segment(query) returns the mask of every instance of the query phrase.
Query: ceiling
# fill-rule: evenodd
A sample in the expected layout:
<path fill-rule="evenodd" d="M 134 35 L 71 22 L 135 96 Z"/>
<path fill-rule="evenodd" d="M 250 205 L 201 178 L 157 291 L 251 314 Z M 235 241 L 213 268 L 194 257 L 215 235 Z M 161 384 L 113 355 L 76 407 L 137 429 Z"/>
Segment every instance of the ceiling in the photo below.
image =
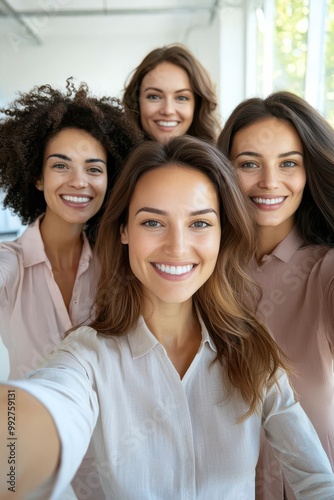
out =
<path fill-rule="evenodd" d="M 168 35 L 168 30 L 181 30 L 185 34 L 197 26 L 212 23 L 223 1 L 219 0 L 0 0 L 0 35 L 13 31 L 19 32 L 28 36 L 32 43 L 39 45 L 46 43 L 48 39 L 61 36 L 88 36 L 97 37 L 104 36 L 112 31 L 113 34 L 120 33 L 124 36 L 128 32 L 130 37 L 136 34 L 144 34 L 153 35 L 163 32 Z M 233 0 L 227 3 L 233 4 Z"/>

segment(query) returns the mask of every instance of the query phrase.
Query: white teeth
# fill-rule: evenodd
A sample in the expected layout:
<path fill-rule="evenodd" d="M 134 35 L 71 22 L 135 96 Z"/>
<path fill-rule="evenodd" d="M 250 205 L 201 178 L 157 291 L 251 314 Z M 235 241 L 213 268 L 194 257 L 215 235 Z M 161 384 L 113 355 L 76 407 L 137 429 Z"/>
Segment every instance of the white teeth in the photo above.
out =
<path fill-rule="evenodd" d="M 178 266 L 174 266 L 155 264 L 156 267 L 162 272 L 169 274 L 175 275 L 179 275 L 187 273 L 191 271 L 194 266 L 192 265 Z"/>
<path fill-rule="evenodd" d="M 158 121 L 156 122 L 159 126 L 168 127 L 174 127 L 178 125 L 178 122 L 176 121 Z"/>
<path fill-rule="evenodd" d="M 77 203 L 86 203 L 90 201 L 90 198 L 88 197 L 78 197 L 66 195 L 63 195 L 62 198 L 66 201 Z"/>
<path fill-rule="evenodd" d="M 276 198 L 252 198 L 253 201 L 258 204 L 273 205 L 281 203 L 284 201 L 285 197 L 280 197 Z"/>

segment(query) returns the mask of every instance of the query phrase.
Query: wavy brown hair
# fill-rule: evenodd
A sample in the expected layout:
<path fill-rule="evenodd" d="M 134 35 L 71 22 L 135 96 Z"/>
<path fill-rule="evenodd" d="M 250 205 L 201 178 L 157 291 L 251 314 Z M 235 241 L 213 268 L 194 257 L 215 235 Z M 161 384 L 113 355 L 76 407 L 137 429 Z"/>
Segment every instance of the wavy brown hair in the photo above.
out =
<path fill-rule="evenodd" d="M 288 122 L 293 125 L 300 137 L 303 147 L 304 162 L 307 180 L 301 203 L 296 212 L 295 217 L 296 227 L 306 244 L 325 244 L 334 247 L 334 129 L 320 113 L 301 97 L 286 91 L 278 91 L 265 98 L 251 98 L 242 102 L 236 107 L 227 120 L 218 138 L 218 146 L 226 155 L 230 155 L 234 137 L 237 132 L 259 121 L 274 117 Z"/>
<path fill-rule="evenodd" d="M 189 50 L 184 46 L 180 44 L 173 44 L 152 50 L 142 61 L 134 71 L 131 78 L 125 86 L 123 97 L 123 102 L 133 114 L 139 127 L 141 127 L 139 99 L 141 85 L 144 77 L 158 65 L 164 62 L 168 62 L 180 67 L 185 70 L 189 77 L 192 89 L 195 95 L 195 107 L 193 120 L 187 134 L 196 137 L 213 142 L 216 140 L 219 127 L 218 117 L 216 113 L 217 105 L 217 99 L 213 84 L 207 71 Z"/>
<path fill-rule="evenodd" d="M 167 145 L 146 140 L 131 153 L 115 185 L 100 224 L 95 250 L 103 270 L 99 282 L 95 305 L 95 318 L 90 325 L 102 335 L 121 335 L 135 328 L 142 309 L 142 286 L 130 269 L 127 245 L 121 243 L 120 235 L 121 227 L 127 224 L 129 206 L 138 179 L 147 172 L 160 167 L 176 166 L 190 168 L 204 173 L 211 181 L 215 187 L 219 198 L 222 233 L 218 259 L 214 272 L 204 285 L 195 293 L 193 300 L 217 348 L 217 359 L 225 367 L 230 386 L 230 392 L 238 388 L 249 407 L 246 417 L 256 410 L 269 379 L 275 376 L 276 371 L 283 363 L 280 350 L 265 327 L 255 316 L 251 290 L 253 285 L 245 272 L 248 262 L 254 252 L 255 228 L 252 203 L 241 192 L 237 178 L 227 159 L 215 146 L 188 136 L 173 138 Z"/>
<path fill-rule="evenodd" d="M 105 201 L 123 162 L 132 148 L 143 139 L 143 135 L 136 125 L 132 117 L 117 98 L 105 97 L 99 98 L 89 95 L 88 85 L 81 83 L 77 89 L 69 77 L 65 93 L 46 85 L 35 87 L 29 92 L 21 94 L 9 107 L 0 109 L 3 116 L 0 121 L 0 187 L 6 191 L 4 206 L 9 208 L 19 216 L 23 224 L 29 224 L 45 211 L 46 205 L 44 194 L 36 188 L 35 183 L 42 176 L 43 156 L 46 145 L 50 138 L 65 128 L 79 128 L 85 130 L 102 144 L 107 149 L 107 162 L 108 186 Z M 97 223 L 104 209 L 105 202 L 99 212 L 89 220 L 86 226 L 86 232 L 92 244 Z"/>

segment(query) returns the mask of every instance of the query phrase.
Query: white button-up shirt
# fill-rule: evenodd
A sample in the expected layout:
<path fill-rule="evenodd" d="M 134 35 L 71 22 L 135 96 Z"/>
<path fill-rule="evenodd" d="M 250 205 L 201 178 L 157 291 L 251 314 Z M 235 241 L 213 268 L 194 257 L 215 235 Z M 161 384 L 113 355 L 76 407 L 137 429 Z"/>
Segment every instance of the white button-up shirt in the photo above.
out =
<path fill-rule="evenodd" d="M 60 435 L 62 450 L 60 464 L 50 498 L 55 499 L 70 480 L 82 458 L 91 435 L 102 486 L 107 499 L 122 500 L 196 500 L 250 500 L 255 498 L 254 489 L 255 468 L 259 451 L 261 425 L 272 445 L 298 498 L 323 500 L 334 498 L 334 476 L 314 429 L 294 397 L 284 372 L 279 373 L 280 391 L 276 384 L 271 384 L 266 391 L 260 411 L 242 422 L 237 421 L 248 408 L 237 390 L 228 400 L 224 370 L 218 362 L 212 364 L 217 350 L 202 323 L 202 345 L 182 380 L 162 347 L 141 318 L 136 330 L 121 337 L 101 337 L 90 327 L 82 327 L 73 333 L 62 343 L 47 367 L 29 375 L 30 381 L 16 383 L 42 401 L 52 414 Z"/>

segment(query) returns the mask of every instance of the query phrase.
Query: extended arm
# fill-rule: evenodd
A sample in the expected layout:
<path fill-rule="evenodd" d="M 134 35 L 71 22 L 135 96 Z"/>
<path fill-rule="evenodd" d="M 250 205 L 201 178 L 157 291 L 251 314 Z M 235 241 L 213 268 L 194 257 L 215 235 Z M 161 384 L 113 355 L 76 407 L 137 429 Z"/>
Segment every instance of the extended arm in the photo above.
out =
<path fill-rule="evenodd" d="M 19 498 L 26 498 L 28 493 L 32 491 L 43 482 L 49 478 L 56 471 L 60 454 L 60 442 L 55 424 L 47 409 L 37 399 L 21 389 L 10 386 L 0 386 L 0 500 Z"/>
<path fill-rule="evenodd" d="M 329 499 L 334 498 L 334 476 L 328 459 L 322 447 L 315 430 L 300 405 L 296 403 L 286 375 L 282 373 L 279 379 L 281 394 L 276 385 L 272 386 L 268 393 L 264 403 L 264 430 L 267 438 L 273 449 L 275 455 L 281 464 L 287 479 L 297 498 L 310 499 Z"/>

